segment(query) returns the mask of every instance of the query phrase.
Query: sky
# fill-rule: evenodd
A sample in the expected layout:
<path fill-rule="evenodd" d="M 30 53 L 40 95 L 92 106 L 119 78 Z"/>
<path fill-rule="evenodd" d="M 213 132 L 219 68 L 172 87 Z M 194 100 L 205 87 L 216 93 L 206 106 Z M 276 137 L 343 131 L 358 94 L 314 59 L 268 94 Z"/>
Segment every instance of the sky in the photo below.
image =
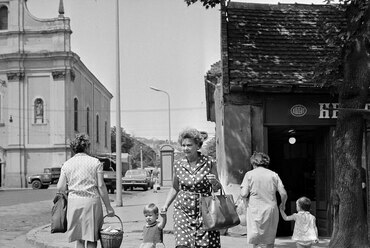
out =
<path fill-rule="evenodd" d="M 206 132 L 211 136 L 215 134 L 215 124 L 207 121 L 204 76 L 212 64 L 220 60 L 220 8 L 206 9 L 199 3 L 188 7 L 183 0 L 119 0 L 120 64 L 120 93 L 121 125 L 125 131 L 135 137 L 141 137 L 168 140 L 169 136 L 168 103 L 168 96 L 164 93 L 151 90 L 151 86 L 167 92 L 170 96 L 171 132 L 171 140 L 176 141 L 179 132 L 187 127 L 193 127 Z M 113 96 L 111 103 L 111 126 L 116 126 L 116 87 L 117 83 L 116 62 L 116 29 L 117 25 L 116 16 L 116 0 L 64 0 L 65 17 L 71 18 L 71 43 L 72 51 L 76 53 L 87 67 L 110 92 Z M 28 0 L 27 5 L 31 14 L 38 18 L 54 18 L 58 16 L 59 0 Z M 278 1 L 256 0 L 247 2 L 275 4 L 279 3 L 311 3 L 322 4 L 323 0 L 308 0 Z"/>

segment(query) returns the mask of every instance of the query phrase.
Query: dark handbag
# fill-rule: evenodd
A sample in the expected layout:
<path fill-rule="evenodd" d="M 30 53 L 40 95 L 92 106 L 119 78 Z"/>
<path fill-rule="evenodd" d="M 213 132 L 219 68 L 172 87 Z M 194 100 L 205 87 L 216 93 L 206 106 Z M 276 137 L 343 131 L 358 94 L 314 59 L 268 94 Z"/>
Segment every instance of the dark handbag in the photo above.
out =
<path fill-rule="evenodd" d="M 53 201 L 54 204 L 52 208 L 51 219 L 51 233 L 65 233 L 67 230 L 67 195 L 64 193 L 58 192 L 55 197 Z"/>
<path fill-rule="evenodd" d="M 221 185 L 221 194 L 217 195 L 212 191 L 212 196 L 201 196 L 200 203 L 201 201 L 201 212 L 203 220 L 203 230 L 207 231 L 227 229 L 240 224 L 240 220 L 236 210 L 236 207 L 232 195 L 226 195 Z"/>

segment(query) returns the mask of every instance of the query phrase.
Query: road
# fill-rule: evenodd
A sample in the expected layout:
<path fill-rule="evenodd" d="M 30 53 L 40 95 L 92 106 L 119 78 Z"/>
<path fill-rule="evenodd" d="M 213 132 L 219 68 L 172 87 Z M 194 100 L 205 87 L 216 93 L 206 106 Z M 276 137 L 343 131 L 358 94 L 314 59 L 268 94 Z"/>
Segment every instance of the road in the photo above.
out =
<path fill-rule="evenodd" d="M 53 203 L 52 202 L 57 190 L 54 185 L 48 189 L 35 190 L 29 189 L 2 191 L 0 191 L 0 248 L 33 248 L 36 246 L 26 243 L 26 234 L 33 229 L 50 223 L 50 214 Z M 141 209 L 145 204 L 142 202 L 148 202 L 153 194 L 151 190 L 145 191 L 139 189 L 135 191 L 123 191 L 123 196 L 122 197 L 124 205 L 136 205 Z M 115 200 L 115 194 L 109 194 L 111 201 Z M 140 218 L 141 216 L 133 217 L 135 218 Z"/>

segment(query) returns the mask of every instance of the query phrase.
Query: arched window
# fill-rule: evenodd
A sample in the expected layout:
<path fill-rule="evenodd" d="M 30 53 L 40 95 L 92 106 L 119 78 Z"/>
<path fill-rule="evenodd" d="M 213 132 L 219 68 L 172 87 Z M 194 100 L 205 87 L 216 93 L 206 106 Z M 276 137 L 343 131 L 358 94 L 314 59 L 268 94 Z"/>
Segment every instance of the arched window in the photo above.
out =
<path fill-rule="evenodd" d="M 107 120 L 106 122 L 105 120 L 104 127 L 104 133 L 105 131 L 104 136 L 104 146 L 107 147 L 108 132 Z"/>
<path fill-rule="evenodd" d="M 40 98 L 36 98 L 34 102 L 34 123 L 37 124 L 43 124 L 44 122 L 44 101 Z"/>
<path fill-rule="evenodd" d="M 90 117 L 89 119 L 90 115 L 90 110 L 88 106 L 86 109 L 86 123 L 87 121 L 86 126 L 86 132 L 89 136 L 90 134 L 90 127 L 89 125 L 90 121 Z"/>
<path fill-rule="evenodd" d="M 78 131 L 78 99 L 76 98 L 74 98 L 74 130 L 77 131 Z"/>
<path fill-rule="evenodd" d="M 96 142 L 99 143 L 99 115 L 96 115 Z"/>
<path fill-rule="evenodd" d="M 8 8 L 5 6 L 0 6 L 0 30 L 7 30 L 8 28 Z"/>

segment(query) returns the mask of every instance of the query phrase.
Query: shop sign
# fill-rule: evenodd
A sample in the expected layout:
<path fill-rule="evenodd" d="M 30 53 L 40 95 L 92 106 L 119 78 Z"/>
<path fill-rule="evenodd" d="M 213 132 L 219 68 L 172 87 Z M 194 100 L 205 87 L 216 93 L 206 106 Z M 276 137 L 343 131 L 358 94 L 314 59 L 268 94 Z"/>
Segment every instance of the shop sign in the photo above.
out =
<path fill-rule="evenodd" d="M 337 103 L 337 99 L 323 96 L 279 96 L 273 96 L 266 99 L 264 112 L 265 116 L 264 121 L 266 125 L 335 125 L 338 114 L 339 103 Z M 365 106 L 366 110 L 370 109 L 370 103 Z"/>

